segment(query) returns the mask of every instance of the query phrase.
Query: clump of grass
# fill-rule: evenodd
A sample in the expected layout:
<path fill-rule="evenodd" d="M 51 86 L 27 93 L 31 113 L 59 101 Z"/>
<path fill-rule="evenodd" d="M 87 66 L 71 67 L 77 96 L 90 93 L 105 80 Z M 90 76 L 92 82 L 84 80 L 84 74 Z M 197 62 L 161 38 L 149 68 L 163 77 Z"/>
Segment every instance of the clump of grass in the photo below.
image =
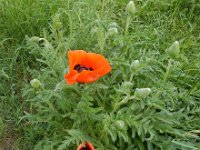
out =
<path fill-rule="evenodd" d="M 199 111 L 199 82 L 199 62 L 198 58 L 200 54 L 198 50 L 199 44 L 198 30 L 199 20 L 195 10 L 200 7 L 195 1 L 187 2 L 179 0 L 175 1 L 135 1 L 136 11 L 133 16 L 125 11 L 128 1 L 112 1 L 108 0 L 98 1 L 94 4 L 91 0 L 83 1 L 70 1 L 66 2 L 61 0 L 56 3 L 47 1 L 39 2 L 28 1 L 28 5 L 23 2 L 16 1 L 15 5 L 8 2 L 1 3 L 5 10 L 3 15 L 10 19 L 4 21 L 3 27 L 6 40 L 2 40 L 2 54 L 8 58 L 4 48 L 9 49 L 9 53 L 14 52 L 6 62 L 10 62 L 11 65 L 2 64 L 3 70 L 0 77 L 4 80 L 0 84 L 8 85 L 0 91 L 8 91 L 1 93 L 1 97 L 10 101 L 1 101 L 1 106 L 3 110 L 11 106 L 12 111 L 1 112 L 6 119 L 5 114 L 12 113 L 7 117 L 17 124 L 15 128 L 24 136 L 18 142 L 20 149 L 75 149 L 80 142 L 91 141 L 96 149 L 193 149 L 199 149 L 199 128 L 200 122 L 198 117 Z M 67 71 L 67 49 L 84 49 L 104 55 L 111 62 L 112 70 L 110 74 L 91 84 L 76 84 L 69 87 L 65 82 L 63 76 Z M 179 41 L 181 47 L 174 58 L 169 53 L 169 49 L 174 41 Z M 29 82 L 33 79 L 37 79 L 41 83 L 39 88 L 32 88 Z M 17 10 L 21 10 L 20 18 L 14 16 Z M 16 70 L 18 75 L 11 76 Z M 36 8 L 40 5 L 40 12 Z M 38 21 L 42 24 L 34 23 Z M 138 93 L 142 91 L 147 93 Z M 8 39 L 13 38 L 17 40 Z"/>

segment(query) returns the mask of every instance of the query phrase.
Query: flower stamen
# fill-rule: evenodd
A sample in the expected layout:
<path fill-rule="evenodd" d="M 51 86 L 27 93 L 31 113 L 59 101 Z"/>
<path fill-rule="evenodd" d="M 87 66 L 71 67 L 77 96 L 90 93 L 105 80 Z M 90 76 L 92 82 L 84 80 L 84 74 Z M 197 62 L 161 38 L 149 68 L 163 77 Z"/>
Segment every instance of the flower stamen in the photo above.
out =
<path fill-rule="evenodd" d="M 87 70 L 92 71 L 94 69 L 90 68 L 87 67 L 83 66 L 82 66 L 79 64 L 75 66 L 74 69 L 75 70 L 79 71 L 77 72 L 79 73 L 83 71 L 83 70 Z"/>

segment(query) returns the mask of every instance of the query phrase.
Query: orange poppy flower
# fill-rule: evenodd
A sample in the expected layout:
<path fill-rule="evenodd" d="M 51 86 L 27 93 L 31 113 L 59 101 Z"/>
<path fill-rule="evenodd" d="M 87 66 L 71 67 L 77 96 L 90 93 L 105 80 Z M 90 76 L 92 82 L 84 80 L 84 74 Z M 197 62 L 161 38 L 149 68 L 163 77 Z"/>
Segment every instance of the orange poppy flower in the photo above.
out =
<path fill-rule="evenodd" d="M 68 58 L 69 66 L 70 70 L 68 74 L 65 74 L 65 78 L 68 84 L 70 85 L 76 83 L 74 82 L 87 83 L 93 82 L 97 80 L 102 76 L 103 76 L 111 71 L 111 68 L 109 63 L 105 58 L 105 57 L 99 54 L 92 53 L 88 53 L 83 50 L 77 50 L 71 51 L 72 50 L 68 51 Z"/>
<path fill-rule="evenodd" d="M 89 142 L 87 142 L 86 141 L 85 146 L 81 143 L 78 147 L 77 150 L 94 150 L 94 146 Z"/>

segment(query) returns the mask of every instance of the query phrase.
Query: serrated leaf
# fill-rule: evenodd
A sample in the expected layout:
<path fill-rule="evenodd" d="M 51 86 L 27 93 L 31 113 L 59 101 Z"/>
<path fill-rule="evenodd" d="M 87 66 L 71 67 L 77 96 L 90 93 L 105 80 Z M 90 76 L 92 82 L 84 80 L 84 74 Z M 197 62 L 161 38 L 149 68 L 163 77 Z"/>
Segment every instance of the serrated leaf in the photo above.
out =
<path fill-rule="evenodd" d="M 65 140 L 65 142 L 64 140 L 60 146 L 59 146 L 57 150 L 65 150 L 67 147 L 68 146 L 70 145 L 72 141 L 70 140 Z"/>
<path fill-rule="evenodd" d="M 189 148 L 193 150 L 198 150 L 198 148 L 193 146 L 193 144 L 188 142 L 184 142 L 180 141 L 172 140 L 172 143 L 176 144 L 184 148 Z"/>

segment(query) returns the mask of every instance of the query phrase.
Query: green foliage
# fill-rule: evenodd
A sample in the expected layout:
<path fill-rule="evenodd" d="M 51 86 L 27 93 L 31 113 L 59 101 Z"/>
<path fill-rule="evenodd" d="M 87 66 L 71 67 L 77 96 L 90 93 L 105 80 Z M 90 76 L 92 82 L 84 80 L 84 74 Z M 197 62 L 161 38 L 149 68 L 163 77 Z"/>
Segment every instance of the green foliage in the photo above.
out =
<path fill-rule="evenodd" d="M 200 149 L 199 139 L 200 85 L 198 81 L 200 77 L 199 71 L 200 60 L 198 27 L 200 23 L 197 15 L 199 6 L 196 1 L 189 2 L 181 0 L 172 1 L 162 0 L 134 1 L 137 12 L 131 17 L 126 11 L 127 1 L 102 0 L 70 1 L 59 0 L 54 2 L 48 0 L 35 2 L 31 1 L 16 0 L 13 4 L 9 1 L 0 1 L 1 8 L 0 13 L 2 33 L 0 46 L 1 54 L 0 91 L 1 97 L 0 106 L 0 113 L 4 119 L 13 121 L 18 131 L 22 136 L 18 141 L 19 149 L 50 150 L 56 149 L 60 150 L 71 149 L 76 149 L 81 142 L 90 141 L 97 150 L 129 150 L 133 149 L 144 150 L 158 150 Z M 104 55 L 111 64 L 113 71 L 96 82 L 91 84 L 76 84 L 71 86 L 67 85 L 64 79 L 64 74 L 68 72 L 67 53 L 68 49 L 83 49 Z M 167 50 L 174 41 L 180 41 L 179 59 L 171 59 Z M 146 95 L 135 96 L 139 89 L 148 89 Z M 30 83 L 34 79 L 40 82 L 38 88 L 33 88 Z"/>
<path fill-rule="evenodd" d="M 4 128 L 4 124 L 2 119 L 0 117 L 0 136 L 1 136 Z"/>

